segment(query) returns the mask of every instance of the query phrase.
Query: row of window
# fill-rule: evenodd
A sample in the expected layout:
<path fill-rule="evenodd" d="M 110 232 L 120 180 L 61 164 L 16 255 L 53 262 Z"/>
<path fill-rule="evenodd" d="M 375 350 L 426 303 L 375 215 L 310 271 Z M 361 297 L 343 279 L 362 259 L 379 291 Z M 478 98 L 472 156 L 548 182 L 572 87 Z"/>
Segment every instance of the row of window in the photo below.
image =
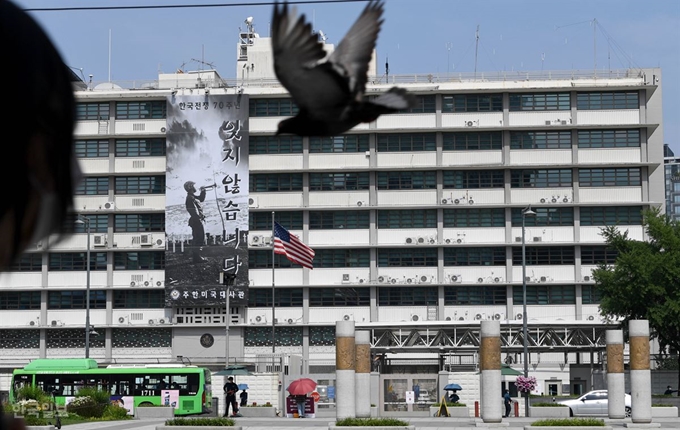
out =
<path fill-rule="evenodd" d="M 113 177 L 114 192 L 121 195 L 132 194 L 165 194 L 166 180 L 166 175 L 156 175 L 152 176 L 129 176 Z M 84 177 L 74 191 L 74 195 L 108 195 L 110 187 L 110 182 L 109 177 Z"/>
<path fill-rule="evenodd" d="M 150 213 L 148 214 L 113 214 L 113 226 L 114 232 L 164 232 L 165 228 L 165 213 Z M 90 233 L 107 233 L 110 215 L 106 214 L 81 214 L 89 219 L 90 229 Z M 86 233 L 86 224 L 76 222 L 78 216 L 74 215 L 68 215 L 64 223 L 63 228 L 64 233 Z"/>
<path fill-rule="evenodd" d="M 148 251 L 146 252 L 113 252 L 113 262 L 114 270 L 161 270 L 165 268 L 165 251 Z M 80 271 L 87 270 L 87 261 L 86 252 L 66 252 L 62 253 L 49 253 L 47 258 L 49 271 Z M 29 253 L 23 255 L 9 267 L 8 271 L 42 271 L 42 254 Z M 90 271 L 107 271 L 107 252 L 90 252 Z"/>
<path fill-rule="evenodd" d="M 166 142 L 164 138 L 137 138 L 133 139 L 115 139 L 114 144 L 115 149 L 114 156 L 119 157 L 163 156 L 166 156 Z M 74 147 L 76 158 L 96 158 L 109 157 L 109 140 L 103 139 L 97 140 L 75 140 Z"/>
<path fill-rule="evenodd" d="M 113 290 L 113 309 L 164 308 L 164 290 L 157 289 L 151 290 Z M 0 310 L 39 310 L 41 306 L 41 291 L 2 291 L 0 295 Z M 86 309 L 86 290 L 74 290 L 72 291 L 48 291 L 47 309 Z M 90 308 L 95 309 L 106 309 L 106 290 L 90 290 Z"/>
<path fill-rule="evenodd" d="M 112 328 L 111 333 L 111 348 L 170 348 L 172 344 L 172 328 Z M 17 330 L 0 330 L 0 349 L 40 349 L 41 332 L 37 329 L 19 329 Z M 47 349 L 59 348 L 68 349 L 82 349 L 85 345 L 85 329 L 62 329 L 56 330 L 47 330 L 45 334 L 45 345 Z M 90 348 L 105 348 L 105 336 L 100 336 L 90 336 Z"/>
<path fill-rule="evenodd" d="M 153 101 L 131 101 L 115 102 L 115 117 L 120 120 L 141 119 L 165 119 L 167 116 L 167 104 L 165 100 L 157 100 Z M 110 120 L 110 102 L 84 102 L 76 104 L 76 120 L 80 121 L 89 120 Z"/>

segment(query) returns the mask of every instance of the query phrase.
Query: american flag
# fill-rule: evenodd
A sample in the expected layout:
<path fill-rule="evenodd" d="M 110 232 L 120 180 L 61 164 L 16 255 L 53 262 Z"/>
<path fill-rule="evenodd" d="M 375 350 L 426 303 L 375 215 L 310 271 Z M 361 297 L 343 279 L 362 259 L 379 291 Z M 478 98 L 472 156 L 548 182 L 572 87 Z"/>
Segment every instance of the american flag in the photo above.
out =
<path fill-rule="evenodd" d="M 296 236 L 292 234 L 278 223 L 275 221 L 274 234 L 274 253 L 284 255 L 292 262 L 313 270 L 313 260 L 315 255 L 315 251 L 306 245 Z"/>

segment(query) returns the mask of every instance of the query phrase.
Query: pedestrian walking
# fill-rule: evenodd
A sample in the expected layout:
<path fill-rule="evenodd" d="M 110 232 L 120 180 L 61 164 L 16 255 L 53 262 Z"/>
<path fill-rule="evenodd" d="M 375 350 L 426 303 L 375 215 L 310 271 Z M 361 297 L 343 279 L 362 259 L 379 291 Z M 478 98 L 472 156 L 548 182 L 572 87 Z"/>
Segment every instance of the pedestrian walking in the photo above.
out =
<path fill-rule="evenodd" d="M 509 390 L 506 390 L 504 396 L 503 396 L 505 408 L 505 416 L 506 418 L 510 416 L 512 400 L 510 396 Z"/>

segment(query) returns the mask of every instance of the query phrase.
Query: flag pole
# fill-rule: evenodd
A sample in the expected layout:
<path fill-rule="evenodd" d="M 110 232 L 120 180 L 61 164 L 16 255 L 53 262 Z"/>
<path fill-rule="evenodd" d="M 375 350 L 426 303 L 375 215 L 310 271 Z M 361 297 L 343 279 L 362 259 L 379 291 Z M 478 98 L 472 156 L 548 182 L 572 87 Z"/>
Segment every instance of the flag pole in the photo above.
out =
<path fill-rule="evenodd" d="M 272 211 L 272 354 L 275 354 L 275 345 L 276 341 L 275 332 L 275 257 L 275 248 L 274 244 L 275 232 L 275 213 L 276 212 Z M 274 357 L 271 358 L 274 360 Z"/>

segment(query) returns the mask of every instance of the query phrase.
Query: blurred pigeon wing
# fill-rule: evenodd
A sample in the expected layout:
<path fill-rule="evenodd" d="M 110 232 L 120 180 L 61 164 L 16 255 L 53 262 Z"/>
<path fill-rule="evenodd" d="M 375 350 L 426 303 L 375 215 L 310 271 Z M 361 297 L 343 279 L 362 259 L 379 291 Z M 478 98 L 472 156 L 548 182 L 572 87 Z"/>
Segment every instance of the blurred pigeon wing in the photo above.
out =
<path fill-rule="evenodd" d="M 367 79 L 368 67 L 382 22 L 383 3 L 379 0 L 370 2 L 342 40 L 337 48 L 332 54 L 329 59 L 337 71 L 349 79 L 350 90 L 357 101 L 361 101 Z"/>

